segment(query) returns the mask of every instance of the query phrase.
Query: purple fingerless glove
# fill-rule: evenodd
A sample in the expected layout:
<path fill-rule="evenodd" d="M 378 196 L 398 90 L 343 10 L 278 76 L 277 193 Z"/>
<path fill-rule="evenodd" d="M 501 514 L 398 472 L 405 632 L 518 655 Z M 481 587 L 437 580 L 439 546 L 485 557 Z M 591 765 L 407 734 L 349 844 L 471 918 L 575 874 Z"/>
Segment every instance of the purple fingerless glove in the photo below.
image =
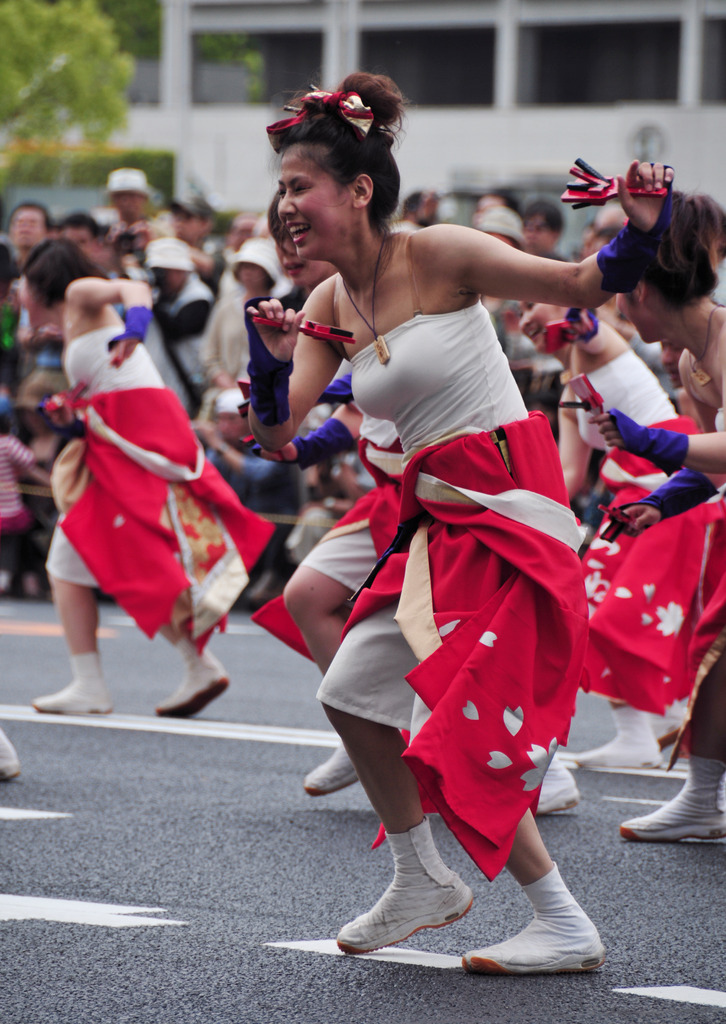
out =
<path fill-rule="evenodd" d="M 585 342 L 590 341 L 599 332 L 599 322 L 597 317 L 593 311 L 588 308 L 587 313 L 592 325 L 590 330 L 582 334 L 578 332 L 574 340 Z M 579 327 L 581 323 L 580 319 L 581 309 L 572 307 L 568 310 L 564 318 L 573 325 L 573 328 Z"/>
<path fill-rule="evenodd" d="M 264 298 L 255 298 L 245 303 L 245 320 L 249 341 L 250 359 L 247 370 L 250 382 L 250 403 L 261 423 L 266 426 L 274 426 L 285 422 L 290 417 L 289 398 L 289 378 L 293 368 L 293 361 L 280 361 L 273 356 L 263 342 L 252 319 L 252 314 L 248 311 L 248 307 L 257 305 Z"/>
<path fill-rule="evenodd" d="M 146 307 L 140 306 L 132 306 L 127 309 L 125 315 L 125 328 L 123 332 L 117 335 L 109 341 L 108 346 L 109 350 L 113 349 L 118 342 L 128 339 L 134 339 L 143 342 L 150 323 L 153 317 L 152 310 Z"/>
<path fill-rule="evenodd" d="M 702 473 L 686 468 L 682 468 L 667 481 L 646 497 L 639 500 L 638 504 L 646 504 L 651 505 L 659 510 L 663 519 L 683 513 L 706 501 L 717 493 L 717 489 L 709 479 Z"/>
<path fill-rule="evenodd" d="M 649 232 L 644 232 L 628 222 L 614 238 L 598 252 L 596 259 L 603 276 L 601 286 L 603 291 L 623 293 L 633 291 L 645 270 L 656 256 L 661 238 L 670 223 L 672 204 L 672 183 L 667 183 L 668 192 L 656 223 Z"/>
<path fill-rule="evenodd" d="M 610 409 L 609 414 L 613 419 L 624 442 L 626 450 L 649 460 L 669 475 L 681 468 L 688 453 L 688 435 L 670 430 L 642 426 L 617 409 Z"/>
<path fill-rule="evenodd" d="M 350 450 L 355 444 L 355 440 L 349 430 L 341 420 L 334 418 L 330 418 L 318 428 L 304 437 L 295 437 L 292 442 L 298 450 L 297 464 L 304 469 L 340 452 Z"/>
<path fill-rule="evenodd" d="M 350 372 L 333 380 L 319 397 L 318 403 L 339 403 L 348 404 L 353 401 L 353 395 L 351 386 L 352 376 Z"/>

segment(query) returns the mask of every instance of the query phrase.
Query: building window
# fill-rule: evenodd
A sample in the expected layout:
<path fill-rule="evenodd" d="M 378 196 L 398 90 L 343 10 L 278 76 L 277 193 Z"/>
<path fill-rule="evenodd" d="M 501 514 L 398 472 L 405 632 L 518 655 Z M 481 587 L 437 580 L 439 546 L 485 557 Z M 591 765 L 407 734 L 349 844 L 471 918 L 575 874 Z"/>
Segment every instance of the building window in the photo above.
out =
<path fill-rule="evenodd" d="M 704 36 L 702 93 L 704 102 L 726 102 L 726 20 L 710 19 L 704 22 Z"/>
<path fill-rule="evenodd" d="M 676 101 L 678 85 L 680 30 L 679 23 L 590 24 L 586 26 L 547 26 L 525 27 L 520 32 L 519 81 L 519 102 L 523 104 L 604 104 L 628 101 Z"/>
<path fill-rule="evenodd" d="M 387 74 L 396 82 L 407 99 L 416 104 L 428 106 L 456 106 L 491 105 L 493 101 L 494 29 L 471 28 L 463 30 L 435 30 L 365 31 L 361 37 L 361 66 L 367 70 Z"/>
<path fill-rule="evenodd" d="M 318 32 L 251 34 L 243 36 L 196 37 L 192 93 L 194 103 L 239 103 L 262 102 L 282 106 L 292 97 L 320 80 L 322 57 L 322 35 Z"/>

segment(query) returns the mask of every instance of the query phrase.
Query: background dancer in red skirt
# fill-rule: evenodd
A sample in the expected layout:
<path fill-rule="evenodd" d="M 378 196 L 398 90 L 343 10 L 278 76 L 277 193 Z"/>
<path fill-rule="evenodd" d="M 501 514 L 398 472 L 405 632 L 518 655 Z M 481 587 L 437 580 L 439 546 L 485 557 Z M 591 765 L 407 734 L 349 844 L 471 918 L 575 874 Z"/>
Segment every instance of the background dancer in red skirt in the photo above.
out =
<path fill-rule="evenodd" d="M 73 681 L 59 692 L 36 698 L 32 704 L 40 713 L 110 713 L 113 704 L 104 679 L 97 646 L 98 611 L 94 591 L 97 586 L 115 599 L 149 637 L 161 632 L 179 651 L 185 670 L 179 689 L 156 706 L 158 715 L 186 716 L 196 713 L 228 687 L 227 672 L 205 644 L 248 581 L 248 573 L 269 539 L 273 527 L 241 506 L 233 492 L 205 458 L 181 403 L 163 383 L 145 348 L 138 345 L 151 318 L 151 293 L 147 284 L 124 279 L 104 280 L 71 241 L 57 240 L 41 243 L 28 257 L 20 290 L 33 327 L 51 323 L 63 330 L 64 365 L 77 401 L 60 394 L 45 404 L 48 416 L 71 440 L 54 467 L 54 494 L 63 514 L 56 528 L 48 558 L 48 571 L 71 658 Z M 114 308 L 119 303 L 126 308 L 125 324 Z"/>

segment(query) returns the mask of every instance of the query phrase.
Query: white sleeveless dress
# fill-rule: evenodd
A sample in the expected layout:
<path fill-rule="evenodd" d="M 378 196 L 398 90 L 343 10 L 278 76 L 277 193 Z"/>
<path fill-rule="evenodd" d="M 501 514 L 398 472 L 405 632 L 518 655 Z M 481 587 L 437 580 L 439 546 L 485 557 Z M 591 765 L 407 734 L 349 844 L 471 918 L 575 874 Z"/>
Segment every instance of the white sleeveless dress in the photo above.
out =
<path fill-rule="evenodd" d="M 452 434 L 490 432 L 505 423 L 527 418 L 528 413 L 486 309 L 479 303 L 465 309 L 443 314 L 418 314 L 384 336 L 392 358 L 385 364 L 381 364 L 372 345 L 352 356 L 352 385 L 356 403 L 370 416 L 392 420 L 405 453 L 412 453 Z M 418 663 L 394 618 L 396 607 L 391 605 L 356 624 L 345 637 L 316 695 L 321 702 L 353 715 L 416 733 L 427 711 L 404 678 Z"/>
<path fill-rule="evenodd" d="M 65 372 L 72 388 L 81 383 L 86 384 L 87 390 L 83 397 L 88 397 L 101 393 L 139 388 L 164 388 L 164 383 L 149 354 L 143 345 L 137 345 L 132 355 L 118 368 L 112 366 L 108 342 L 120 333 L 119 325 L 103 327 L 76 337 L 66 347 L 63 358 Z M 97 583 L 78 553 L 63 532 L 61 516 L 54 531 L 46 563 L 47 572 L 54 578 L 88 587 L 95 587 Z"/>

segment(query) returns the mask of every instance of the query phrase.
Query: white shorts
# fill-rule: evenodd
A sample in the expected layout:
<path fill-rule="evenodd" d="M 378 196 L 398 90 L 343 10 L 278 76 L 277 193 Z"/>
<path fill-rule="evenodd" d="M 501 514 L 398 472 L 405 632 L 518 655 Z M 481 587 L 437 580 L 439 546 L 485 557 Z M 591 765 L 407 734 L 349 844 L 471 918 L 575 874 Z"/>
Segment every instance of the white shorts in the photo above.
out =
<path fill-rule="evenodd" d="M 46 563 L 46 568 L 49 575 L 57 579 L 89 587 L 98 587 L 97 582 L 61 528 L 62 516 L 54 531 Z"/>
<path fill-rule="evenodd" d="M 369 529 L 363 529 L 320 541 L 299 565 L 311 568 L 340 583 L 354 593 L 365 579 L 377 561 L 377 555 Z"/>
<path fill-rule="evenodd" d="M 396 607 L 392 604 L 356 624 L 345 637 L 321 683 L 317 696 L 322 703 L 355 716 L 398 728 L 416 731 L 413 719 L 416 694 L 404 678 L 418 663 L 394 618 Z"/>

